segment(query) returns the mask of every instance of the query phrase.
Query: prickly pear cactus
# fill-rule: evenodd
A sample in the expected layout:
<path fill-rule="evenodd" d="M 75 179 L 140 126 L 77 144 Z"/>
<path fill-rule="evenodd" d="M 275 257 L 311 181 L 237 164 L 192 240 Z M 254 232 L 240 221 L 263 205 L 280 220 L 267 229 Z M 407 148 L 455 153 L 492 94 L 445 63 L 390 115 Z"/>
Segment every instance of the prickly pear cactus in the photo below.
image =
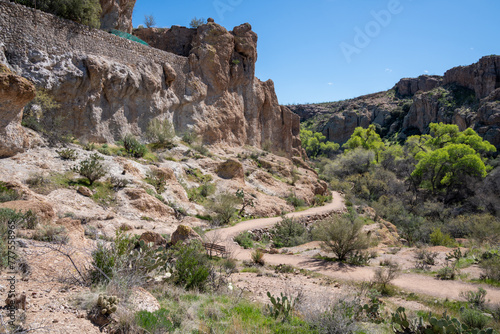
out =
<path fill-rule="evenodd" d="M 108 315 L 108 316 L 115 312 L 116 312 L 118 303 L 120 302 L 120 299 L 115 296 L 109 296 L 101 294 L 100 294 L 98 298 L 97 305 L 100 310 L 101 315 Z"/>

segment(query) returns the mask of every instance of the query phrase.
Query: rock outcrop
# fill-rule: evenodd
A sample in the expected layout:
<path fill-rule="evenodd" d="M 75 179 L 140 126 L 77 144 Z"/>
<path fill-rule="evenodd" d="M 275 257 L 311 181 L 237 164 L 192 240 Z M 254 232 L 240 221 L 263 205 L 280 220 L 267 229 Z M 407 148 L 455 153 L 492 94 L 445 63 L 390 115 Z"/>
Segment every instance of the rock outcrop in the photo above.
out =
<path fill-rule="evenodd" d="M 39 142 L 38 136 L 32 131 L 21 126 L 21 122 L 23 113 L 23 109 L 27 103 L 35 97 L 35 87 L 30 81 L 22 77 L 11 72 L 8 67 L 0 63 L 0 158 L 10 156 L 23 151 Z"/>
<path fill-rule="evenodd" d="M 342 144 L 348 140 L 355 128 L 359 126 L 366 127 L 374 122 L 383 136 L 388 136 L 398 133 L 403 138 L 409 135 L 426 133 L 431 122 L 441 122 L 458 125 L 460 130 L 471 127 L 487 140 L 500 149 L 500 56 L 488 56 L 482 58 L 476 63 L 469 66 L 461 66 L 448 70 L 443 77 L 426 75 L 415 78 L 403 78 L 389 91 L 372 94 L 345 101 L 312 105 L 298 105 L 289 107 L 301 117 L 301 121 L 311 123 L 315 130 L 323 133 L 329 140 Z"/>
<path fill-rule="evenodd" d="M 247 145 L 259 147 L 266 142 L 273 142 L 273 152 L 285 152 L 289 156 L 302 154 L 299 136 L 299 117 L 285 107 L 279 105 L 272 80 L 262 82 L 255 77 L 257 35 L 252 31 L 249 23 L 234 28 L 232 32 L 211 21 L 195 29 L 179 28 L 174 27 L 157 35 L 151 30 L 151 38 L 141 35 L 146 41 L 169 52 L 156 49 L 97 30 L 90 30 L 75 23 L 59 19 L 53 16 L 7 2 L 0 2 L 0 25 L 10 66 L 23 76 L 49 92 L 61 107 L 51 116 L 61 118 L 62 126 L 78 138 L 95 142 L 114 142 L 128 133 L 140 136 L 145 130 L 150 120 L 154 118 L 171 120 L 178 135 L 188 131 L 195 131 L 206 144 L 221 144 L 235 147 Z"/>
<path fill-rule="evenodd" d="M 135 5 L 136 0 L 100 0 L 102 10 L 101 15 L 101 29 L 106 30 L 114 29 L 130 33 L 132 32 L 132 19 L 133 9 Z"/>
<path fill-rule="evenodd" d="M 174 245 L 178 243 L 176 242 L 189 242 L 192 240 L 196 240 L 202 243 L 202 239 L 199 234 L 194 231 L 191 227 L 184 225 L 179 225 L 176 230 L 171 236 L 171 244 Z"/>

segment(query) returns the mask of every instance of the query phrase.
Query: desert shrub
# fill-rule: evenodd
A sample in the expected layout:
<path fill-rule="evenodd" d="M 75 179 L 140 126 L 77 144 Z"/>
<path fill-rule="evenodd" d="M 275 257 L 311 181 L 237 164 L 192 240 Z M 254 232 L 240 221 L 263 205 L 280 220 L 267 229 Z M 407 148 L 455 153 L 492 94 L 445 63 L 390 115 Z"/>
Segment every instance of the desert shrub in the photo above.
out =
<path fill-rule="evenodd" d="M 332 196 L 331 195 L 327 196 L 319 195 L 315 195 L 313 200 L 314 206 L 321 206 L 327 203 L 331 202 L 332 198 Z"/>
<path fill-rule="evenodd" d="M 458 274 L 458 270 L 455 265 L 451 264 L 446 264 L 444 267 L 440 268 L 437 272 L 436 277 L 442 280 L 454 280 Z"/>
<path fill-rule="evenodd" d="M 13 189 L 8 188 L 5 184 L 5 183 L 0 181 L 0 203 L 17 200 L 21 198 L 21 196 L 18 192 Z"/>
<path fill-rule="evenodd" d="M 75 149 L 72 149 L 66 148 L 64 149 L 58 150 L 56 151 L 61 158 L 65 160 L 75 160 L 78 158 L 78 154 L 77 154 Z"/>
<path fill-rule="evenodd" d="M 282 220 L 276 224 L 270 232 L 271 232 L 273 243 L 276 248 L 287 247 L 292 247 L 303 244 L 311 240 L 309 234 L 303 224 L 300 223 L 292 218 L 282 217 Z"/>
<path fill-rule="evenodd" d="M 396 263 L 392 262 L 387 265 L 388 266 L 377 268 L 375 271 L 373 279 L 373 282 L 380 287 L 380 292 L 383 294 L 388 294 L 388 290 L 387 285 L 393 280 L 398 277 L 401 271 L 400 266 Z"/>
<path fill-rule="evenodd" d="M 199 19 L 195 17 L 190 21 L 190 28 L 197 28 L 202 25 L 206 23 L 206 20 L 203 18 L 199 18 Z"/>
<path fill-rule="evenodd" d="M 191 148 L 198 152 L 200 154 L 204 156 L 210 156 L 211 154 L 208 148 L 202 143 L 193 143 L 192 145 L 191 143 Z"/>
<path fill-rule="evenodd" d="M 500 256 L 497 255 L 485 260 L 481 261 L 479 265 L 482 270 L 483 270 L 482 277 L 496 281 L 500 281 Z"/>
<path fill-rule="evenodd" d="M 485 305 L 486 301 L 486 297 L 487 291 L 479 286 L 477 292 L 472 290 L 460 292 L 459 296 L 464 299 L 472 306 L 475 308 L 479 309 L 483 309 Z"/>
<path fill-rule="evenodd" d="M 168 147 L 168 148 L 172 147 L 173 143 L 172 141 L 175 136 L 175 132 L 172 124 L 169 120 L 165 119 L 165 120 L 154 119 L 149 122 L 146 132 L 146 137 L 150 142 L 158 145 L 162 147 Z"/>
<path fill-rule="evenodd" d="M 264 257 L 264 253 L 262 250 L 258 249 L 255 249 L 251 254 L 252 261 L 256 264 L 263 266 L 265 263 Z"/>
<path fill-rule="evenodd" d="M 201 203 L 208 197 L 212 195 L 215 192 L 216 188 L 215 184 L 211 182 L 203 182 L 199 187 L 195 187 L 187 189 L 187 193 L 189 200 L 194 202 Z"/>
<path fill-rule="evenodd" d="M 158 194 L 160 194 L 164 192 L 167 179 L 167 175 L 162 171 L 158 169 L 154 168 L 156 169 L 150 169 L 146 174 L 146 182 L 152 185 L 155 189 Z"/>
<path fill-rule="evenodd" d="M 181 325 L 179 323 L 175 324 L 171 321 L 171 312 L 163 308 L 162 308 L 154 312 L 149 312 L 144 310 L 140 311 L 135 314 L 135 320 L 138 326 L 144 329 L 149 333 L 165 333 L 172 332 Z"/>
<path fill-rule="evenodd" d="M 432 252 L 425 248 L 420 248 L 422 249 L 417 249 L 414 255 L 416 261 L 415 262 L 415 268 L 418 269 L 426 270 L 430 269 L 430 265 L 435 265 L 435 260 L 438 255 L 438 253 L 436 252 Z"/>
<path fill-rule="evenodd" d="M 133 135 L 129 134 L 130 135 L 126 135 L 123 139 L 123 144 L 126 151 L 130 156 L 137 158 L 142 158 L 147 153 L 147 149 L 146 145 L 140 143 Z"/>
<path fill-rule="evenodd" d="M 125 188 L 130 182 L 128 179 L 120 177 L 114 176 L 112 176 L 108 178 L 108 182 L 112 185 L 115 191 Z"/>
<path fill-rule="evenodd" d="M 35 240 L 53 243 L 60 244 L 66 244 L 69 240 L 66 230 L 63 226 L 46 225 L 38 227 L 33 235 L 33 239 Z"/>
<path fill-rule="evenodd" d="M 470 328 L 479 329 L 484 329 L 487 325 L 490 320 L 490 318 L 484 314 L 482 312 L 475 309 L 466 309 L 468 308 L 464 309 L 460 312 L 460 320 L 466 325 Z"/>
<path fill-rule="evenodd" d="M 177 285 L 181 286 L 186 289 L 197 289 L 204 290 L 211 268 L 208 257 L 201 243 L 194 241 L 188 244 L 182 244 L 176 245 L 173 255 L 175 259 L 174 270 L 172 273 L 172 281 Z"/>
<path fill-rule="evenodd" d="M 2 208 L 0 212 L 0 268 L 6 267 L 8 265 L 9 253 L 9 242 L 12 243 L 15 229 L 24 227 L 29 228 L 33 228 L 37 221 L 33 222 L 31 218 L 35 216 L 31 214 L 31 211 L 25 214 L 10 209 Z"/>
<path fill-rule="evenodd" d="M 191 144 L 198 140 L 198 137 L 194 131 L 195 130 L 189 130 L 185 132 L 184 132 L 181 139 L 186 143 L 189 144 Z"/>
<path fill-rule="evenodd" d="M 470 230 L 469 237 L 479 243 L 483 243 L 496 244 L 500 239 L 500 219 L 489 214 L 480 214 L 476 215 L 470 215 L 462 218 L 468 221 Z"/>
<path fill-rule="evenodd" d="M 430 241 L 432 245 L 437 246 L 441 246 L 452 247 L 456 246 L 456 241 L 448 234 L 443 234 L 440 228 L 435 228 L 433 232 L 430 235 Z"/>
<path fill-rule="evenodd" d="M 285 199 L 287 203 L 291 205 L 296 208 L 306 206 L 306 204 L 304 200 L 297 197 L 294 193 L 290 193 Z"/>
<path fill-rule="evenodd" d="M 30 0 L 13 0 L 16 2 L 29 7 L 33 7 L 48 13 L 86 25 L 87 25 L 93 28 L 100 28 L 100 22 L 101 6 L 99 0 L 61 0 L 39 1 L 34 2 Z"/>
<path fill-rule="evenodd" d="M 107 169 L 101 161 L 104 160 L 99 154 L 95 153 L 89 156 L 86 160 L 81 161 L 79 165 L 73 167 L 73 171 L 88 179 L 91 186 L 95 181 L 106 175 Z"/>
<path fill-rule="evenodd" d="M 213 212 L 212 219 L 213 224 L 219 226 L 228 224 L 232 221 L 235 216 L 237 211 L 236 207 L 240 202 L 238 198 L 234 195 L 230 193 L 220 193 L 212 200 L 210 204 L 210 208 Z"/>
<path fill-rule="evenodd" d="M 360 251 L 369 247 L 369 239 L 366 234 L 361 231 L 363 225 L 363 221 L 359 219 L 355 212 L 350 211 L 350 213 L 342 215 L 335 215 L 328 219 L 319 223 L 314 232 L 317 239 L 323 241 L 322 247 L 326 250 L 333 252 L 339 261 L 345 261 L 347 257 L 356 251 Z"/>
<path fill-rule="evenodd" d="M 17 228 L 33 229 L 37 226 L 38 222 L 38 217 L 30 209 L 24 213 L 20 211 L 16 212 L 15 210 L 4 208 L 0 208 L 0 224 L 4 225 L 13 225 Z"/>
<path fill-rule="evenodd" d="M 350 175 L 361 174 L 365 173 L 369 171 L 373 165 L 372 163 L 375 159 L 375 155 L 373 151 L 356 148 L 340 156 L 331 163 L 327 164 L 324 169 L 324 175 L 331 179 L 336 178 L 343 178 Z"/>
<path fill-rule="evenodd" d="M 239 234 L 235 237 L 234 236 L 234 241 L 236 242 L 242 247 L 246 249 L 254 247 L 253 246 L 253 238 L 252 240 L 253 235 L 250 232 L 246 231 Z"/>
<path fill-rule="evenodd" d="M 358 316 L 361 311 L 360 302 L 358 299 L 352 299 L 342 298 L 328 307 L 324 310 L 309 310 L 305 312 L 306 321 L 310 324 L 311 328 L 315 333 L 326 334 L 351 334 L 358 333 L 359 329 L 360 329 L 357 320 Z"/>

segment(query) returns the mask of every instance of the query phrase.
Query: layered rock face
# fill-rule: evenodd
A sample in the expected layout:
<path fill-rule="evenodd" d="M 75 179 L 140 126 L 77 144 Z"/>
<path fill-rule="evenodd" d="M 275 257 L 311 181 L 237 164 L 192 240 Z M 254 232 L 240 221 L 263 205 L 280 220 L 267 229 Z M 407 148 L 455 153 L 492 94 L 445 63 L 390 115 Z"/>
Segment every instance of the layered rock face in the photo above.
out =
<path fill-rule="evenodd" d="M 279 105 L 272 81 L 262 82 L 254 77 L 257 37 L 248 23 L 237 27 L 231 32 L 213 22 L 200 26 L 197 30 L 171 29 L 174 36 L 184 36 L 176 41 L 164 43 L 172 46 L 168 52 L 163 51 L 56 18 L 50 15 L 10 3 L 0 2 L 0 26 L 9 64 L 20 74 L 48 90 L 61 107 L 53 117 L 60 117 L 64 127 L 81 139 L 98 142 L 114 142 L 128 133 L 141 136 L 152 118 L 171 120 L 178 135 L 188 131 L 197 132 L 206 144 L 221 144 L 233 146 L 249 145 L 259 147 L 266 142 L 272 142 L 273 152 L 283 151 L 289 156 L 302 154 L 299 136 L 299 117 L 286 108 Z"/>
<path fill-rule="evenodd" d="M 21 121 L 24 107 L 29 101 L 35 97 L 35 88 L 33 84 L 27 80 L 11 72 L 8 67 L 0 63 L 0 158 L 13 155 L 36 144 L 39 140 L 37 135 L 32 131 L 21 126 Z"/>
<path fill-rule="evenodd" d="M 133 9 L 135 5 L 136 0 L 100 0 L 102 10 L 101 15 L 101 29 L 106 30 L 114 29 L 126 32 L 131 33 L 133 28 L 132 23 L 132 19 Z"/>
<path fill-rule="evenodd" d="M 329 140 L 343 144 L 348 140 L 357 126 L 366 127 L 374 122 L 383 136 L 398 133 L 403 138 L 408 135 L 426 133 L 431 122 L 441 122 L 459 125 L 460 130 L 471 127 L 492 144 L 500 149 L 500 56 L 486 56 L 473 65 L 456 67 L 446 72 L 444 76 L 421 76 L 417 78 L 403 78 L 389 91 L 359 97 L 351 100 L 317 105 L 298 105 L 289 107 L 301 117 L 301 121 L 310 122 L 316 130 L 326 135 Z"/>

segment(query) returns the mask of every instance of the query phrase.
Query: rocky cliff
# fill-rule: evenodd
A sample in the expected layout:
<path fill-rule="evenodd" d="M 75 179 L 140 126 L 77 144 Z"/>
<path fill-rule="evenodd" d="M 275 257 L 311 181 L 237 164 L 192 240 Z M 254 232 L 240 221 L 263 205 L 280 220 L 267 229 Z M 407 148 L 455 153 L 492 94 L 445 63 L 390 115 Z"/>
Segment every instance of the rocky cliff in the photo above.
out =
<path fill-rule="evenodd" d="M 249 145 L 259 147 L 266 142 L 272 142 L 273 152 L 283 151 L 289 156 L 302 154 L 299 136 L 299 117 L 278 103 L 272 81 L 262 82 L 254 76 L 257 36 L 246 23 L 229 31 L 212 21 L 188 33 L 189 44 L 181 48 L 184 40 L 164 43 L 177 46 L 164 51 L 127 40 L 28 8 L 8 2 L 0 2 L 1 43 L 5 44 L 2 54 L 8 67 L 21 76 L 30 80 L 39 88 L 45 88 L 60 106 L 52 116 L 61 119 L 61 124 L 78 138 L 96 142 L 114 142 L 128 133 L 140 136 L 152 118 L 171 120 L 178 135 L 190 130 L 198 133 L 206 144 L 220 144 L 232 146 Z M 171 33 L 175 36 L 175 27 Z"/>
<path fill-rule="evenodd" d="M 498 148 L 500 148 L 500 56 L 488 56 L 482 58 L 475 64 L 453 68 L 446 72 L 444 76 L 421 76 L 417 78 L 403 78 L 391 90 L 338 102 L 318 104 L 288 106 L 300 116 L 302 121 L 326 135 L 328 139 L 342 144 L 348 140 L 355 128 L 359 126 L 366 127 L 374 122 L 383 136 L 390 136 L 397 133 L 403 138 L 408 135 L 426 133 L 431 122 L 441 122 L 455 124 L 462 130 L 471 127 Z"/>

